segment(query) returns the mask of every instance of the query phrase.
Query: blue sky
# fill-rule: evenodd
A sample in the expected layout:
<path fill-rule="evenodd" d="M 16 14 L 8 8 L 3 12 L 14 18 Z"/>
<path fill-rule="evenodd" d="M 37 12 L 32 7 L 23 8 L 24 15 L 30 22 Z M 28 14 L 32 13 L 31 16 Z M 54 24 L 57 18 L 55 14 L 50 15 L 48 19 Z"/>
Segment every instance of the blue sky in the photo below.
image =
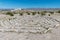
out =
<path fill-rule="evenodd" d="M 60 0 L 0 0 L 0 8 L 60 8 Z"/>

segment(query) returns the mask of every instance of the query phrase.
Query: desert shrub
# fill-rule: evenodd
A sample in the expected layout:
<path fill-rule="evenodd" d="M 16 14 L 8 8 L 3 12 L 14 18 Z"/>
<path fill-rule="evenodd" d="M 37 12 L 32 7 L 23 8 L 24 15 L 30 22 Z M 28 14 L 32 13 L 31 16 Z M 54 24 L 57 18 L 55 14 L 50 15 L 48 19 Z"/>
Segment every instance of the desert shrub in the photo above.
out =
<path fill-rule="evenodd" d="M 37 13 L 40 14 L 40 12 Z"/>
<path fill-rule="evenodd" d="M 50 16 L 50 14 L 47 15 Z"/>
<path fill-rule="evenodd" d="M 45 13 L 47 13 L 47 11 L 42 11 Z"/>
<path fill-rule="evenodd" d="M 59 11 L 56 12 L 59 13 L 60 13 L 60 9 Z"/>
<path fill-rule="evenodd" d="M 46 14 L 47 13 L 42 12 L 40 13 L 42 16 Z"/>
<path fill-rule="evenodd" d="M 19 13 L 21 17 L 23 14 L 23 13 Z"/>
<path fill-rule="evenodd" d="M 7 12 L 6 15 L 14 16 L 15 15 L 11 12 Z"/>
<path fill-rule="evenodd" d="M 50 11 L 49 13 L 53 14 L 55 13 Z"/>
<path fill-rule="evenodd" d="M 25 12 L 29 15 L 31 14 L 29 12 Z"/>
<path fill-rule="evenodd" d="M 36 13 L 37 12 L 32 12 L 32 15 L 35 15 Z"/>

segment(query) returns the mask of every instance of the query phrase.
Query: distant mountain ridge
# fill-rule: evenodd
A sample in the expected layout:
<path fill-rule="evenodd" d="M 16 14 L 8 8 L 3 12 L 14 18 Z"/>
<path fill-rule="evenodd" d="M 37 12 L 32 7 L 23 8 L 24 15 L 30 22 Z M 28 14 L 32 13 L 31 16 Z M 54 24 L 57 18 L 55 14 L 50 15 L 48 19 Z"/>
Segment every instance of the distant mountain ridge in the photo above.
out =
<path fill-rule="evenodd" d="M 24 10 L 60 10 L 60 8 L 24 8 L 26 9 L 21 9 Z"/>
<path fill-rule="evenodd" d="M 10 11 L 15 9 L 0 9 L 0 11 Z"/>
<path fill-rule="evenodd" d="M 18 8 L 17 10 L 20 10 L 18 9 L 23 10 L 60 10 L 60 8 L 20 8 L 22 9 Z M 0 11 L 8 11 L 15 10 L 17 9 L 0 9 Z"/>

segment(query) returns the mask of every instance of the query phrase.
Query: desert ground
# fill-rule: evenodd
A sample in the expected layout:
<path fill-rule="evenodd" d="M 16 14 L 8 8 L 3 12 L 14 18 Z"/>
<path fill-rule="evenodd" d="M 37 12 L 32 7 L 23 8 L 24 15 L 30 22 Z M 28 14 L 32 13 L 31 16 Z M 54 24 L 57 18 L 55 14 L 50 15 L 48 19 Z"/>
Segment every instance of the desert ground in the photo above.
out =
<path fill-rule="evenodd" d="M 0 14 L 0 40 L 60 40 L 60 11 L 59 12 L 22 12 L 22 13 L 15 13 L 15 14 L 12 14 L 11 12 L 6 12 L 6 13 L 5 12 L 1 12 L 1 14 Z M 4 13 L 5 13 L 5 14 Z"/>

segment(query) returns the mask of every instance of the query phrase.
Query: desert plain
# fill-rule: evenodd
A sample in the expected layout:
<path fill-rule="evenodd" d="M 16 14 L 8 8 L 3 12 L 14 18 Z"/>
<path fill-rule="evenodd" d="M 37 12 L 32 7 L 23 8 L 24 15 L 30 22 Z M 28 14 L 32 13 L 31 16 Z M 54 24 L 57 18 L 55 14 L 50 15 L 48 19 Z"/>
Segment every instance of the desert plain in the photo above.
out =
<path fill-rule="evenodd" d="M 60 40 L 60 11 L 59 10 L 57 11 L 34 11 L 28 10 L 30 11 L 21 10 L 17 10 L 19 11 L 0 11 L 0 40 Z"/>

